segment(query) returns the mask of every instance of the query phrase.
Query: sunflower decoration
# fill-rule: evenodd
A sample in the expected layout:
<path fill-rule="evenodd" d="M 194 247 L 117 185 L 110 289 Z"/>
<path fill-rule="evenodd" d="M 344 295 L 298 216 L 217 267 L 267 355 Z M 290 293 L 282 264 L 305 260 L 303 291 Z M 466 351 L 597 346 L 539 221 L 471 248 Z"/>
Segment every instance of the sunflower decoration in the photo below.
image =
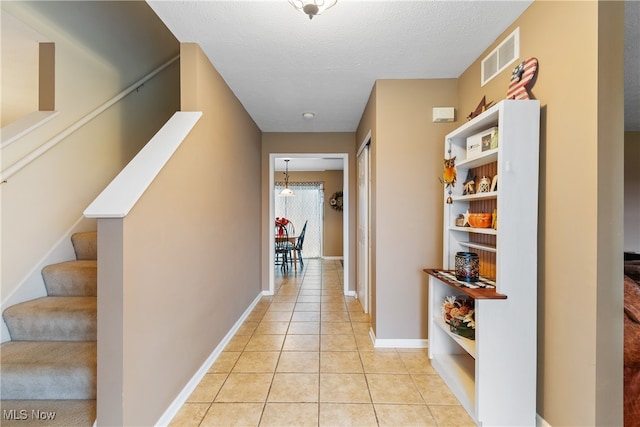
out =
<path fill-rule="evenodd" d="M 339 191 L 334 193 L 331 197 L 329 202 L 331 207 L 335 210 L 340 212 L 343 211 L 343 191 Z"/>

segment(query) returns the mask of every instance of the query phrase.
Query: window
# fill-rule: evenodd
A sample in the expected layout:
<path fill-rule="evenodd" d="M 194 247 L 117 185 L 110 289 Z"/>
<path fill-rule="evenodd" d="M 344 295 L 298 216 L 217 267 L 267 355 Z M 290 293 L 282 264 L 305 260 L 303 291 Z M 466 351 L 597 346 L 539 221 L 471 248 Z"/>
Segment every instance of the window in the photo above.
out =
<path fill-rule="evenodd" d="M 284 217 L 290 220 L 294 224 L 296 236 L 302 231 L 305 221 L 308 221 L 305 237 L 303 254 L 304 258 L 316 258 L 322 256 L 323 196 L 323 182 L 289 182 L 288 186 L 294 193 L 295 197 L 282 197 L 278 196 L 280 192 L 284 187 L 283 183 L 277 182 L 275 186 L 275 190 L 274 194 L 275 200 L 274 212 L 276 217 Z"/>

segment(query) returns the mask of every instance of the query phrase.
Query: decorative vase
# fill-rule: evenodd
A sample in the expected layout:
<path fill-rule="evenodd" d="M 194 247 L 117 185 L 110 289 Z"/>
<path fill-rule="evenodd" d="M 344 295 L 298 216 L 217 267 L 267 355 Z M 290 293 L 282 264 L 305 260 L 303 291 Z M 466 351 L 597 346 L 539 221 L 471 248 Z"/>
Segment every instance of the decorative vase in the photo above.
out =
<path fill-rule="evenodd" d="M 479 278 L 479 257 L 477 253 L 469 252 L 457 252 L 455 256 L 455 273 L 457 280 L 468 282 L 476 282 Z"/>

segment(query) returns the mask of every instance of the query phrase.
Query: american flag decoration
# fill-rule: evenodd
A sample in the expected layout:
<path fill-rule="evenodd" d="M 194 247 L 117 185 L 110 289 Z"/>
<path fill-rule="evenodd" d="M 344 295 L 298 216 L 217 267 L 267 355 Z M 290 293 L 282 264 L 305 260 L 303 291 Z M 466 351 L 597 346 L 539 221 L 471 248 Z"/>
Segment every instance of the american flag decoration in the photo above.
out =
<path fill-rule="evenodd" d="M 530 58 L 517 65 L 513 70 L 507 93 L 506 99 L 512 99 L 523 100 L 530 99 L 530 95 L 528 91 L 533 85 L 538 66 L 538 62 L 536 58 Z"/>

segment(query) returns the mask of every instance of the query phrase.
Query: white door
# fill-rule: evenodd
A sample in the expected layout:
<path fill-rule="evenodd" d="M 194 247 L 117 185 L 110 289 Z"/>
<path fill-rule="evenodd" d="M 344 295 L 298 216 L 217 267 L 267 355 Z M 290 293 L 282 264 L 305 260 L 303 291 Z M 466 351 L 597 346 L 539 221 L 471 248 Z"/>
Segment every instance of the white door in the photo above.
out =
<path fill-rule="evenodd" d="M 370 290 L 369 281 L 370 248 L 369 247 L 369 202 L 370 190 L 369 151 L 370 149 L 368 141 L 358 154 L 358 165 L 357 169 L 358 177 L 358 195 L 357 228 L 358 232 L 357 239 L 357 260 L 358 264 L 357 271 L 356 292 L 365 313 L 369 313 Z"/>

